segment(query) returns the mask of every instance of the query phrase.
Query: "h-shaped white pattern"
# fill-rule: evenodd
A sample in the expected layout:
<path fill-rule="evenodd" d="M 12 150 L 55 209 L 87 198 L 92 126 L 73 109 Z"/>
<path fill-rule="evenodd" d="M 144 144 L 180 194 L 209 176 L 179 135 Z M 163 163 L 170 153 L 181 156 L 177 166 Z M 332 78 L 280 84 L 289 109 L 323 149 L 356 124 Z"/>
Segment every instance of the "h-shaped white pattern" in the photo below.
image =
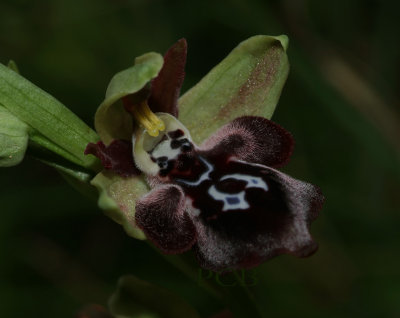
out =
<path fill-rule="evenodd" d="M 244 210 L 250 207 L 245 197 L 245 190 L 251 188 L 259 188 L 268 191 L 268 186 L 264 180 L 261 177 L 243 174 L 236 173 L 223 176 L 219 181 L 230 179 L 245 181 L 246 183 L 245 189 L 237 193 L 228 193 L 220 191 L 213 185 L 208 188 L 208 193 L 214 200 L 218 201 L 222 201 L 224 204 L 222 211 L 224 211 L 240 209 Z M 200 185 L 203 181 L 211 179 L 209 174 L 213 171 L 213 167 L 208 161 L 201 157 L 198 158 L 207 166 L 207 170 L 202 174 L 200 176 L 197 181 L 188 181 L 181 179 L 175 180 L 189 186 L 195 186 Z"/>
<path fill-rule="evenodd" d="M 214 199 L 218 201 L 223 201 L 224 205 L 222 211 L 224 211 L 240 209 L 244 210 L 250 207 L 248 203 L 245 198 L 245 190 L 243 190 L 238 193 L 233 194 L 220 191 L 213 185 L 208 190 L 209 195 Z M 223 176 L 220 181 L 228 179 L 242 180 L 247 182 L 245 189 L 252 188 L 258 188 L 268 191 L 268 186 L 261 177 L 235 173 L 237 174 L 232 174 Z"/>
<path fill-rule="evenodd" d="M 181 179 L 176 179 L 177 182 L 180 182 L 185 184 L 189 186 L 196 186 L 200 184 L 204 181 L 206 180 L 210 180 L 211 178 L 209 177 L 210 173 L 214 170 L 212 165 L 210 163 L 200 156 L 199 155 L 199 159 L 207 166 L 207 170 L 202 174 L 200 176 L 198 180 L 193 182 L 192 181 L 188 181 Z"/>

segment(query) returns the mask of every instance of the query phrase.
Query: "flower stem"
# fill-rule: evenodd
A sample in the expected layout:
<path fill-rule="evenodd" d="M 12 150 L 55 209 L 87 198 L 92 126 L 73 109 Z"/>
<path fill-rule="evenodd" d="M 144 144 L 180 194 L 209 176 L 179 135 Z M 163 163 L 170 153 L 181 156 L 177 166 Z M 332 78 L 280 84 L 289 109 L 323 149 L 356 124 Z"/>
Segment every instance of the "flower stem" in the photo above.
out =
<path fill-rule="evenodd" d="M 161 254 L 163 258 L 180 271 L 191 280 L 195 282 L 212 296 L 226 305 L 233 313 L 235 318 L 246 318 L 250 317 L 255 318 L 260 318 L 264 317 L 261 313 L 259 308 L 249 287 L 244 285 L 243 280 L 236 271 L 228 274 L 221 274 L 201 269 L 194 257 L 193 253 L 187 252 L 188 253 L 176 255 L 169 255 Z M 159 253 L 158 249 L 149 243 L 150 246 Z"/>
<path fill-rule="evenodd" d="M 198 265 L 193 256 L 190 252 L 184 254 L 174 255 L 168 255 L 160 253 L 157 248 L 147 241 L 149 245 L 169 263 L 180 271 L 187 277 L 191 280 L 199 285 L 213 297 L 218 300 L 223 300 L 224 296 L 222 292 L 219 287 L 212 283 L 208 280 L 203 280 L 200 273 L 201 269 Z"/>
<path fill-rule="evenodd" d="M 228 299 L 228 305 L 233 313 L 235 318 L 245 318 L 249 317 L 256 318 L 260 318 L 264 317 L 256 301 L 255 300 L 254 296 L 249 287 L 245 285 L 242 279 L 236 270 L 230 274 L 234 277 L 237 285 L 231 288 L 227 289 Z"/>

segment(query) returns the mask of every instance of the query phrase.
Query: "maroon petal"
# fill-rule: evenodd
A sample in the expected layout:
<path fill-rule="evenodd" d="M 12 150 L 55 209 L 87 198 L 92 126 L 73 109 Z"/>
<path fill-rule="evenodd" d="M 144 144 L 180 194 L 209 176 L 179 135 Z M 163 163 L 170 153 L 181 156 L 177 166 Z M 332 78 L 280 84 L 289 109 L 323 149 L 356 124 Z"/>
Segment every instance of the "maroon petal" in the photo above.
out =
<path fill-rule="evenodd" d="M 97 142 L 96 144 L 92 143 L 88 144 L 85 150 L 85 155 L 91 154 L 95 156 L 100 159 L 103 166 L 106 170 L 111 170 L 116 173 L 123 177 L 128 177 L 133 175 L 137 175 L 141 174 L 141 171 L 137 169 L 135 165 L 133 160 L 132 147 L 132 143 L 124 140 L 113 140 L 110 145 L 106 146 L 102 141 Z"/>
<path fill-rule="evenodd" d="M 188 193 L 193 201 L 193 206 L 202 212 L 194 219 L 198 235 L 197 242 L 195 249 L 199 260 L 203 267 L 217 271 L 228 269 L 248 268 L 253 267 L 279 254 L 290 254 L 300 257 L 308 256 L 316 251 L 317 245 L 312 239 L 308 229 L 309 225 L 317 216 L 322 206 L 324 199 L 319 189 L 312 185 L 292 178 L 276 170 L 264 166 L 235 161 L 229 161 L 225 171 L 221 171 L 220 182 L 213 184 L 220 191 L 213 203 L 203 195 L 207 192 Z M 238 200 L 234 193 L 245 193 L 244 197 L 248 208 L 234 209 L 224 209 L 225 205 L 221 200 L 221 194 L 227 193 L 233 199 Z M 259 184 L 261 179 L 268 185 L 265 190 L 249 184 L 245 186 L 239 182 L 244 176 L 260 177 Z M 228 180 L 226 177 L 227 173 L 231 176 Z"/>
<path fill-rule="evenodd" d="M 136 204 L 136 212 L 135 216 L 137 226 L 142 229 L 146 236 L 150 240 L 165 253 L 172 254 L 181 253 L 190 249 L 195 242 L 197 237 L 195 227 L 185 210 L 185 197 L 179 186 L 167 184 L 154 189 L 148 194 L 140 199 Z"/>
<path fill-rule="evenodd" d="M 220 157 L 230 156 L 240 160 L 261 164 L 272 167 L 281 167 L 287 163 L 293 151 L 294 141 L 291 134 L 279 125 L 263 117 L 245 116 L 236 119 L 230 123 L 224 126 L 202 144 L 201 148 L 207 150 L 211 156 Z"/>
<path fill-rule="evenodd" d="M 178 116 L 177 102 L 185 74 L 184 69 L 186 63 L 187 43 L 185 39 L 180 39 L 167 51 L 164 57 L 164 64 L 158 76 L 152 81 L 151 96 L 148 102 L 153 112 L 164 112 L 169 113 L 176 117 Z"/>

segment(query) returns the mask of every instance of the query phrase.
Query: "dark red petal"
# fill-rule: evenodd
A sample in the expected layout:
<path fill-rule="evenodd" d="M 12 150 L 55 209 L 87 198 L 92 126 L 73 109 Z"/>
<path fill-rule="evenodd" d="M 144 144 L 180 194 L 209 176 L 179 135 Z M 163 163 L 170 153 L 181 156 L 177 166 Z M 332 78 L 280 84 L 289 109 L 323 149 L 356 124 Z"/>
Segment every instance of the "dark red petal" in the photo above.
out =
<path fill-rule="evenodd" d="M 279 254 L 290 254 L 300 257 L 309 256 L 317 250 L 317 244 L 313 241 L 308 229 L 310 224 L 317 216 L 322 206 L 324 199 L 319 189 L 312 185 L 292 178 L 276 170 L 260 165 L 251 165 L 243 162 L 233 161 L 228 164 L 228 172 L 234 177 L 233 171 L 237 173 L 242 171 L 241 175 L 260 176 L 268 186 L 267 192 L 257 188 L 238 189 L 244 191 L 246 200 L 249 205 L 248 209 L 226 211 L 222 209 L 221 201 L 214 201 L 213 206 L 206 207 L 205 197 L 198 194 L 189 193 L 195 207 L 201 211 L 199 217 L 194 218 L 198 235 L 197 243 L 195 249 L 199 260 L 203 267 L 217 271 L 229 269 L 251 268 Z M 227 188 L 221 192 L 229 192 Z"/>
<path fill-rule="evenodd" d="M 153 112 L 164 112 L 169 113 L 178 118 L 178 113 L 177 102 L 185 74 L 184 70 L 186 62 L 187 47 L 187 43 L 185 39 L 180 39 L 167 51 L 164 57 L 164 64 L 159 74 L 152 82 L 151 91 L 151 95 L 148 101 L 149 105 Z"/>
<path fill-rule="evenodd" d="M 216 133 L 203 143 L 201 149 L 207 150 L 211 156 L 225 156 L 229 155 L 243 161 L 261 164 L 271 167 L 281 167 L 287 163 L 293 151 L 294 141 L 291 134 L 279 125 L 263 117 L 247 116 L 237 118 L 237 119 L 219 129 Z"/>
<path fill-rule="evenodd" d="M 137 175 L 142 174 L 140 170 L 136 168 L 133 160 L 132 147 L 132 143 L 124 140 L 113 140 L 110 145 L 106 146 L 102 141 L 97 142 L 96 144 L 92 143 L 88 144 L 85 150 L 85 155 L 91 154 L 95 156 L 100 159 L 103 166 L 106 170 L 111 170 L 116 173 L 123 177 L 128 177 L 133 175 Z"/>
<path fill-rule="evenodd" d="M 162 252 L 170 254 L 181 253 L 190 249 L 195 242 L 197 237 L 195 227 L 185 210 L 185 198 L 183 192 L 177 185 L 163 185 L 154 189 L 148 194 L 140 199 L 136 204 L 136 212 L 135 216 L 137 226 L 142 229 L 146 235 Z"/>

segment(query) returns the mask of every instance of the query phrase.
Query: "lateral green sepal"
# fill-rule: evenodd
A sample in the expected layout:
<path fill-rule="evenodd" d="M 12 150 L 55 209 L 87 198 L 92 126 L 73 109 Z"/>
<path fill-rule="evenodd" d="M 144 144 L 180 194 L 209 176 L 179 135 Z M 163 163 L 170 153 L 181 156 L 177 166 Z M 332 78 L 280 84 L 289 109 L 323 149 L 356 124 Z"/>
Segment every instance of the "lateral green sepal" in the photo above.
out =
<path fill-rule="evenodd" d="M 288 46 L 288 39 L 286 35 L 276 36 L 257 35 L 250 38 L 241 43 L 221 62 L 210 71 L 202 80 L 179 99 L 179 106 L 180 120 L 189 130 L 195 142 L 199 144 L 203 141 L 220 127 L 238 117 L 246 115 L 262 116 L 271 119 L 278 101 L 289 71 L 289 65 L 286 50 Z"/>

